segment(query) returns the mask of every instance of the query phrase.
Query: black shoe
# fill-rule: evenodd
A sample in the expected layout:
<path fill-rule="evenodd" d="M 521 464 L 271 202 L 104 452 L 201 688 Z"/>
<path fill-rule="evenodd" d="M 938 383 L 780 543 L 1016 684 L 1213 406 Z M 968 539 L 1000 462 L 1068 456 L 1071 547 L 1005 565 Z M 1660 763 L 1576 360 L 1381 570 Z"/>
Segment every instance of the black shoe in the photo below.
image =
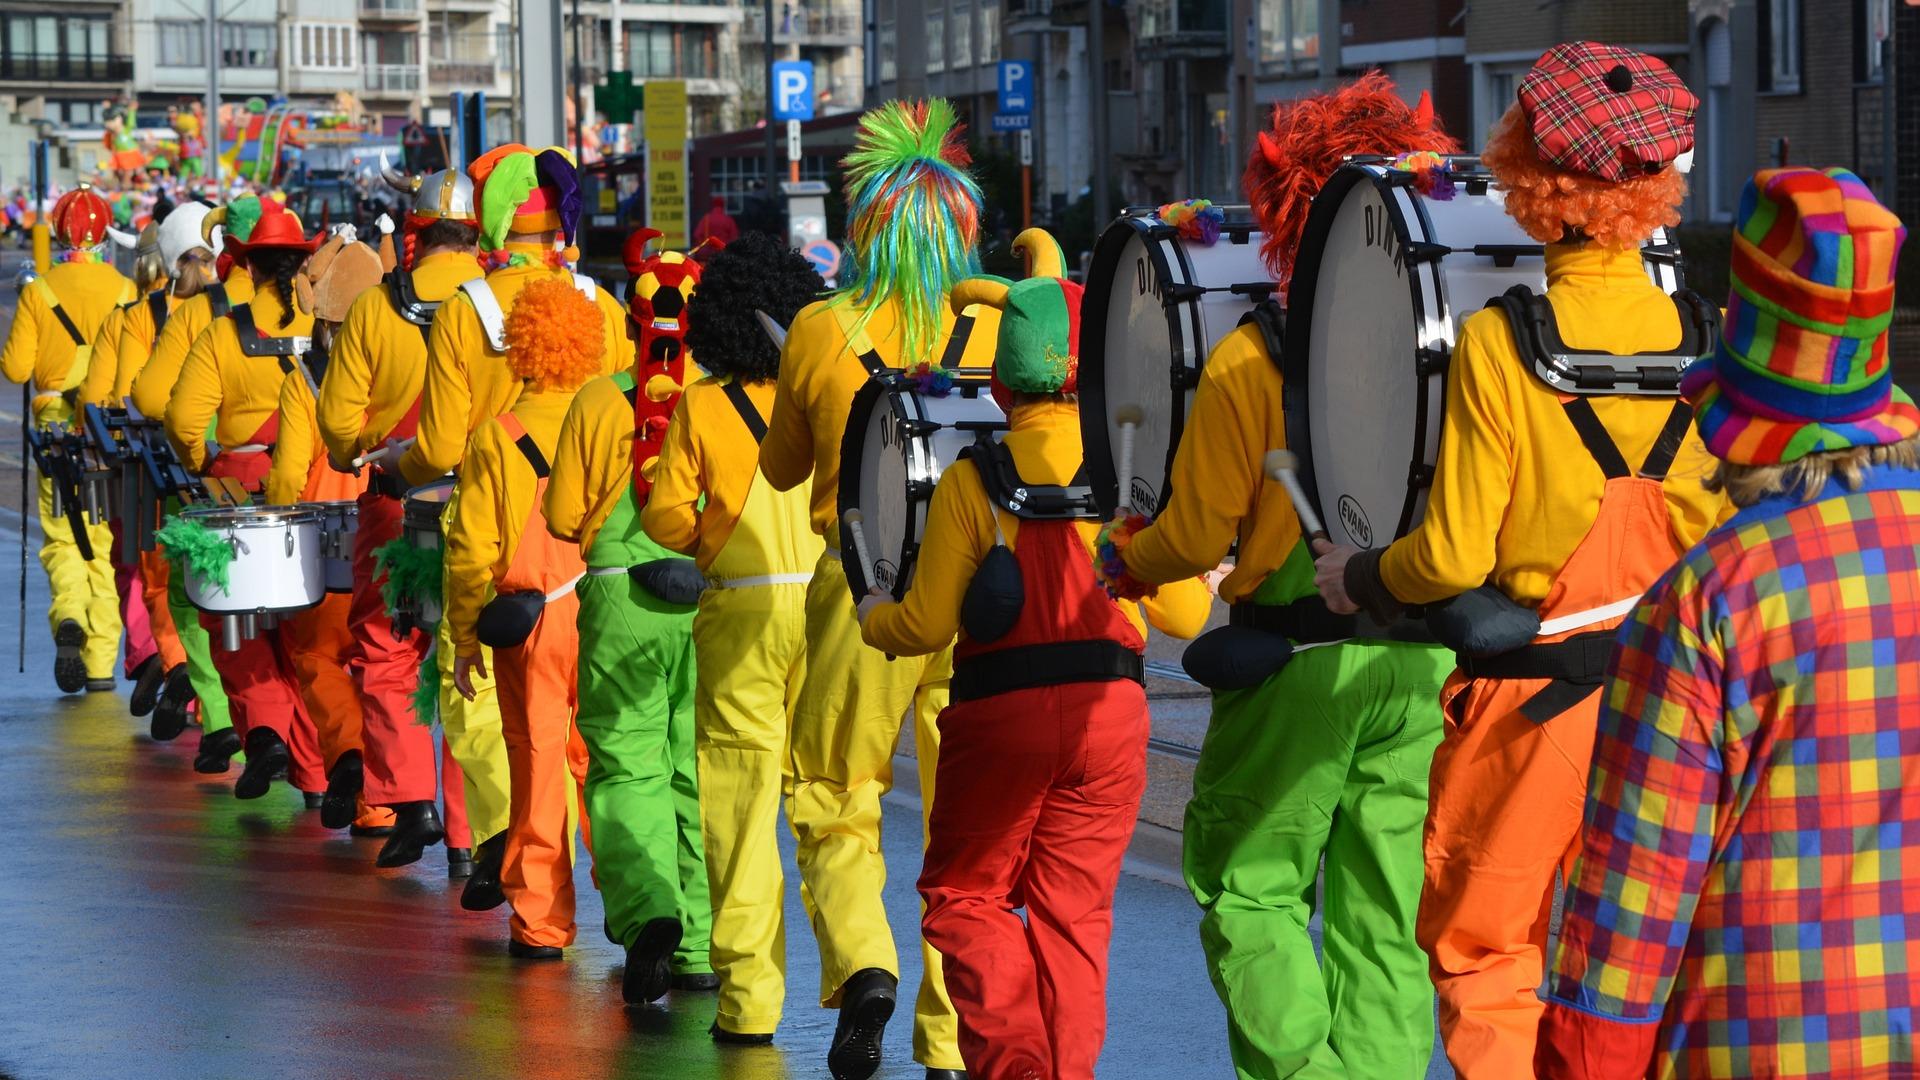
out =
<path fill-rule="evenodd" d="M 839 1019 L 828 1057 L 829 1071 L 836 1080 L 866 1080 L 879 1069 L 884 1029 L 896 1006 L 898 980 L 896 976 L 881 969 L 869 968 L 854 973 L 843 986 Z"/>
<path fill-rule="evenodd" d="M 223 774 L 228 771 L 232 758 L 242 751 L 242 743 L 235 729 L 227 727 L 209 733 L 203 731 L 193 765 L 195 772 L 203 774 Z"/>
<path fill-rule="evenodd" d="M 152 713 L 156 706 L 167 673 L 157 653 L 138 665 L 132 675 L 134 685 L 129 698 L 129 710 L 133 717 L 143 717 Z"/>
<path fill-rule="evenodd" d="M 634 943 L 626 949 L 626 964 L 623 979 L 623 1000 L 629 1005 L 642 1005 L 656 1000 L 665 995 L 670 987 L 672 958 L 682 936 L 682 927 L 677 919 L 660 918 L 651 920 L 641 928 Z"/>
<path fill-rule="evenodd" d="M 355 823 L 348 827 L 349 835 L 356 838 L 383 838 L 390 837 L 394 831 L 394 827 L 390 825 L 382 825 L 366 826 Z"/>
<path fill-rule="evenodd" d="M 926 1071 L 926 1080 L 967 1080 L 968 1074 L 962 1070 L 938 1069 L 929 1067 Z"/>
<path fill-rule="evenodd" d="M 183 732 L 189 721 L 188 709 L 195 696 L 188 674 L 187 665 L 181 664 L 166 672 L 150 722 L 150 736 L 157 741 L 170 741 Z M 213 772 L 225 772 L 224 758 L 221 766 Z M 239 749 L 237 738 L 232 753 L 237 753 Z M 139 700 L 137 687 L 135 701 Z"/>
<path fill-rule="evenodd" d="M 671 988 L 677 991 L 700 992 L 716 992 L 720 985 L 720 979 L 716 973 L 681 973 L 671 976 Z"/>
<path fill-rule="evenodd" d="M 477 846 L 471 872 L 461 895 L 461 907 L 471 911 L 486 911 L 499 907 L 506 900 L 500 881 L 506 843 L 505 830 Z"/>
<path fill-rule="evenodd" d="M 345 828 L 352 824 L 357 814 L 357 800 L 364 786 L 364 769 L 361 751 L 349 749 L 341 754 L 328 774 L 327 785 L 320 807 L 322 826 L 331 829 Z"/>
<path fill-rule="evenodd" d="M 395 820 L 391 834 L 376 857 L 376 866 L 386 868 L 404 866 L 420 860 L 425 848 L 441 842 L 444 837 L 444 831 L 433 802 L 429 800 L 401 803 L 393 806 Z"/>
<path fill-rule="evenodd" d="M 510 939 L 508 946 L 508 953 L 512 958 L 527 960 L 555 960 L 563 958 L 564 954 L 562 947 L 535 945 Z"/>
<path fill-rule="evenodd" d="M 245 740 L 245 750 L 248 760 L 235 784 L 234 794 L 237 799 L 247 800 L 259 798 L 267 792 L 276 771 L 284 770 L 290 762 L 290 753 L 287 744 L 273 730 L 264 727 L 251 730 Z"/>
<path fill-rule="evenodd" d="M 87 678 L 85 688 L 88 693 L 103 692 L 111 692 L 117 689 L 117 679 L 109 678 Z"/>
<path fill-rule="evenodd" d="M 720 1028 L 716 1022 L 710 1026 L 709 1033 L 714 1042 L 724 1045 L 743 1046 L 766 1046 L 772 1044 L 775 1036 L 771 1033 L 741 1033 L 731 1032 Z"/>
<path fill-rule="evenodd" d="M 471 848 L 449 847 L 447 853 L 448 876 L 450 880 L 465 880 L 471 875 L 473 868 L 473 853 Z"/>
<path fill-rule="evenodd" d="M 85 664 L 81 654 L 87 640 L 85 631 L 77 621 L 68 618 L 61 622 L 55 631 L 56 656 L 54 670 L 56 685 L 64 693 L 78 693 L 85 689 L 88 681 Z"/>
<path fill-rule="evenodd" d="M 312 792 L 302 791 L 304 809 L 311 811 L 320 809 L 324 801 L 324 794 L 320 792 Z"/>

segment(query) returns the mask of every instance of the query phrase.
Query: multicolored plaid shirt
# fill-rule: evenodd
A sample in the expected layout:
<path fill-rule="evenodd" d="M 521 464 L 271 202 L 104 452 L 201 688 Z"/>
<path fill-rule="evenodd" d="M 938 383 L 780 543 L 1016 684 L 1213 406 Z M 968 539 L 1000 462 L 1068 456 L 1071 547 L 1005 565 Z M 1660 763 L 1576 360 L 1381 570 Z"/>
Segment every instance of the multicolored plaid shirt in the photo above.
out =
<path fill-rule="evenodd" d="M 1540 1077 L 1902 1077 L 1916 1075 L 1915 1002 L 1920 996 L 1920 473 L 1875 468 L 1856 492 L 1832 483 L 1817 501 L 1771 500 L 1749 508 L 1710 535 L 1657 584 L 1621 631 L 1599 721 L 1579 872 L 1572 881 L 1538 1057 Z"/>

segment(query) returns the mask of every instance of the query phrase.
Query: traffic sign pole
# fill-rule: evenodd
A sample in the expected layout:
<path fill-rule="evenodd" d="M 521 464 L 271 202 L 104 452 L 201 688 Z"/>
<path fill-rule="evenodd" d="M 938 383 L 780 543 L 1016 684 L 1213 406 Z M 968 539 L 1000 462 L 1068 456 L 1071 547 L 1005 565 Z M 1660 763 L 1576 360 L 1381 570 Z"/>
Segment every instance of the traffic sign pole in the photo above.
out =
<path fill-rule="evenodd" d="M 1022 198 L 1022 225 L 1023 231 L 1032 227 L 1032 194 L 1031 187 L 1033 152 L 1031 129 L 1022 129 L 1019 134 Z"/>
<path fill-rule="evenodd" d="M 797 119 L 790 119 L 786 124 L 787 153 L 789 165 L 789 180 L 797 184 L 800 179 L 800 164 L 802 153 L 802 122 Z"/>

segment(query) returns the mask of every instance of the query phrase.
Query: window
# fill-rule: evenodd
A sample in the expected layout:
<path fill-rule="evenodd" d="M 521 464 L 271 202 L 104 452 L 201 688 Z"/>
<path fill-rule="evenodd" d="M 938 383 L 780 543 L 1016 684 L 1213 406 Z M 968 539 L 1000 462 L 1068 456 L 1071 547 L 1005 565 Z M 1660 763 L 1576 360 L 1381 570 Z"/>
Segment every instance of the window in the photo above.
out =
<path fill-rule="evenodd" d="M 181 67 L 204 68 L 206 64 L 205 44 L 206 32 L 204 20 L 188 21 L 160 21 L 155 23 L 158 42 L 158 65 L 165 67 Z"/>
<path fill-rule="evenodd" d="M 1001 59 L 1001 8 L 996 2 L 982 5 L 980 12 L 980 37 L 979 58 L 982 63 L 994 63 Z"/>
<path fill-rule="evenodd" d="M 1855 80 L 1860 83 L 1875 84 L 1883 82 L 1885 70 L 1885 58 L 1890 36 L 1891 0 L 1855 0 L 1856 25 L 1858 29 L 1855 40 Z"/>
<path fill-rule="evenodd" d="M 1319 70 L 1319 0 L 1259 0 L 1259 46 L 1262 65 L 1279 71 L 1304 73 Z"/>
<path fill-rule="evenodd" d="M 1801 0 L 1760 0 L 1760 15 L 1763 90 L 1777 93 L 1799 93 L 1802 88 Z"/>
<path fill-rule="evenodd" d="M 1706 213 L 1714 221 L 1730 221 L 1744 176 L 1736 174 L 1729 115 L 1732 97 L 1732 37 L 1726 21 L 1713 19 L 1705 23 L 1702 35 L 1706 90 L 1697 126 L 1696 169 L 1704 172 Z M 1693 190 L 1699 192 L 1702 186 L 1696 177 Z"/>
<path fill-rule="evenodd" d="M 956 7 L 951 16 L 951 33 L 949 39 L 949 64 L 955 70 L 963 70 L 973 65 L 972 34 L 972 11 L 967 6 Z"/>
<path fill-rule="evenodd" d="M 299 23 L 289 26 L 290 54 L 296 67 L 308 70 L 352 70 L 357 68 L 355 43 L 356 29 L 351 25 L 324 23 Z"/>
<path fill-rule="evenodd" d="M 627 35 L 627 68 L 635 77 L 668 78 L 713 78 L 717 70 L 717 46 L 712 29 L 687 25 L 657 24 L 638 24 L 630 28 Z"/>
<path fill-rule="evenodd" d="M 104 121 L 102 102 L 96 101 L 70 100 L 49 100 L 46 104 L 46 116 L 51 119 L 57 119 L 63 125 L 69 127 L 99 127 Z"/>
<path fill-rule="evenodd" d="M 891 82 L 897 78 L 897 27 L 892 24 L 883 24 L 878 28 L 879 76 L 880 82 Z"/>
<path fill-rule="evenodd" d="M 934 13 L 928 15 L 926 23 L 927 72 L 932 73 L 944 71 L 946 67 L 946 18 L 944 13 Z"/>
<path fill-rule="evenodd" d="M 269 23 L 223 22 L 220 25 L 221 65 L 232 68 L 275 68 L 278 63 L 276 26 Z"/>

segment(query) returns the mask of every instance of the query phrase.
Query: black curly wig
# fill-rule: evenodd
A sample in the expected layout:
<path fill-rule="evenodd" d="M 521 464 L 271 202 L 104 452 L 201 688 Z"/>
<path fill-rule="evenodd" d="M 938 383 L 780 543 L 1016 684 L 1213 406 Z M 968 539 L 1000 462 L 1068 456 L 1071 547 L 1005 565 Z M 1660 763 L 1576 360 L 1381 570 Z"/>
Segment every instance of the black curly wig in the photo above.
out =
<path fill-rule="evenodd" d="M 800 309 L 826 292 L 823 280 L 804 257 L 768 233 L 745 232 L 707 263 L 689 304 L 686 344 L 699 366 L 713 375 L 732 375 L 746 382 L 770 381 L 778 376 L 780 353 L 753 312 L 762 310 L 782 326 L 788 326 Z"/>

